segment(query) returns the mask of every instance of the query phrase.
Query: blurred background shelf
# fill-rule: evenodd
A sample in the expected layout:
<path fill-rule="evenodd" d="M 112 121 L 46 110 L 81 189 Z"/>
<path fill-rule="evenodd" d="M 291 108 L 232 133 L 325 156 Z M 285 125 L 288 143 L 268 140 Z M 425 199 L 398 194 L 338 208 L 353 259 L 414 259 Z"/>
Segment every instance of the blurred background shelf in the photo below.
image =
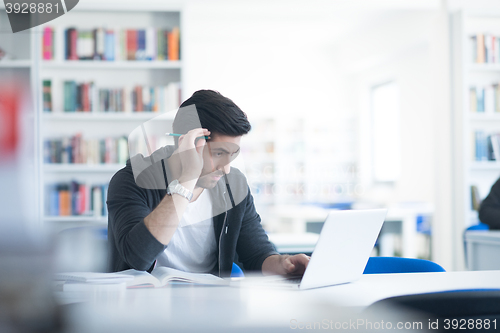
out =
<path fill-rule="evenodd" d="M 42 221 L 49 223 L 67 223 L 84 222 L 88 224 L 103 225 L 107 225 L 107 221 L 108 217 L 106 216 L 44 216 Z"/>
<path fill-rule="evenodd" d="M 114 173 L 125 166 L 121 164 L 44 164 L 43 171 L 49 173 L 71 173 L 77 176 L 79 172 L 80 173 Z"/>
<path fill-rule="evenodd" d="M 55 112 L 53 113 L 43 113 L 42 117 L 44 121 L 94 121 L 98 122 L 103 121 L 130 121 L 143 122 L 159 116 L 163 115 L 162 119 L 169 119 L 173 120 L 174 113 L 172 113 L 167 117 L 163 114 L 159 112 L 135 112 L 131 113 L 119 112 L 74 112 L 70 113 L 60 112 Z"/>
<path fill-rule="evenodd" d="M 29 68 L 33 65 L 32 64 L 31 60 L 0 60 L 0 68 Z"/>
<path fill-rule="evenodd" d="M 40 66 L 44 69 L 105 69 L 103 70 L 124 69 L 128 70 L 135 69 L 182 69 L 182 61 L 109 61 L 91 61 L 78 60 L 76 61 L 42 61 Z"/>

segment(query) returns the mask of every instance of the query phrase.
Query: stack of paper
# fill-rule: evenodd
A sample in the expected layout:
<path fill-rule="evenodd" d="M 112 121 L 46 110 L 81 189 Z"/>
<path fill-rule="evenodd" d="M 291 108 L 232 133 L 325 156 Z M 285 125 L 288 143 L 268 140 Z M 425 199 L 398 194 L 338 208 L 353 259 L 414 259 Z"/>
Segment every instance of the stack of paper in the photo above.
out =
<path fill-rule="evenodd" d="M 69 273 L 59 273 L 55 275 L 55 280 L 65 282 L 62 286 L 62 291 L 85 291 L 108 290 L 125 290 L 127 282 L 134 280 L 134 276 L 130 275 L 113 273 L 80 272 L 71 272 Z"/>

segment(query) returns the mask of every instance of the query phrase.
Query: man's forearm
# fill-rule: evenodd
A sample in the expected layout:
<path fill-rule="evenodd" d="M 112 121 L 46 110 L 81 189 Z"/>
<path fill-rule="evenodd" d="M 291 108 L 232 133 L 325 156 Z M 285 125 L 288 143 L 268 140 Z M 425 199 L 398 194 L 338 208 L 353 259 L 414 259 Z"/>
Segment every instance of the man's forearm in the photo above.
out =
<path fill-rule="evenodd" d="M 144 223 L 153 236 L 160 242 L 165 245 L 169 243 L 177 228 L 180 220 L 189 202 L 185 197 L 177 194 L 166 195 L 159 204 L 149 215 L 144 218 Z M 193 192 L 196 183 L 196 179 L 192 180 L 186 181 L 179 180 L 182 186 Z"/>

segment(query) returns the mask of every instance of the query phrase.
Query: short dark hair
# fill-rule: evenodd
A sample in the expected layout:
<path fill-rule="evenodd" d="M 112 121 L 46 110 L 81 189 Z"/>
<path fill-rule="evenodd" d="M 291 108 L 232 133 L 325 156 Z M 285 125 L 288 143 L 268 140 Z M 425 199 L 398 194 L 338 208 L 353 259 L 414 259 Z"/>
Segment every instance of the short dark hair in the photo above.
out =
<path fill-rule="evenodd" d="M 182 103 L 173 123 L 173 130 L 175 133 L 184 134 L 200 125 L 204 128 L 208 129 L 212 134 L 217 134 L 235 137 L 246 134 L 252 129 L 246 115 L 232 100 L 213 90 L 198 90 L 191 97 Z M 195 105 L 197 113 L 193 112 L 195 108 L 185 108 L 191 105 Z M 177 146 L 177 140 L 175 142 Z"/>

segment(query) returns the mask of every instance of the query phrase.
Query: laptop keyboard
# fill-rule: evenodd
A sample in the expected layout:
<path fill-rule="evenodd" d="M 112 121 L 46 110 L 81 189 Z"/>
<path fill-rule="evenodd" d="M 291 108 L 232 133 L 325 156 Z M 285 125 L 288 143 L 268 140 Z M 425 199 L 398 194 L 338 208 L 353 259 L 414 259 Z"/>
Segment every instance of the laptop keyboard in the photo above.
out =
<path fill-rule="evenodd" d="M 297 284 L 301 282 L 302 278 L 303 277 L 295 277 L 291 278 L 288 278 L 284 280 L 283 281 L 283 282 L 288 283 Z"/>

